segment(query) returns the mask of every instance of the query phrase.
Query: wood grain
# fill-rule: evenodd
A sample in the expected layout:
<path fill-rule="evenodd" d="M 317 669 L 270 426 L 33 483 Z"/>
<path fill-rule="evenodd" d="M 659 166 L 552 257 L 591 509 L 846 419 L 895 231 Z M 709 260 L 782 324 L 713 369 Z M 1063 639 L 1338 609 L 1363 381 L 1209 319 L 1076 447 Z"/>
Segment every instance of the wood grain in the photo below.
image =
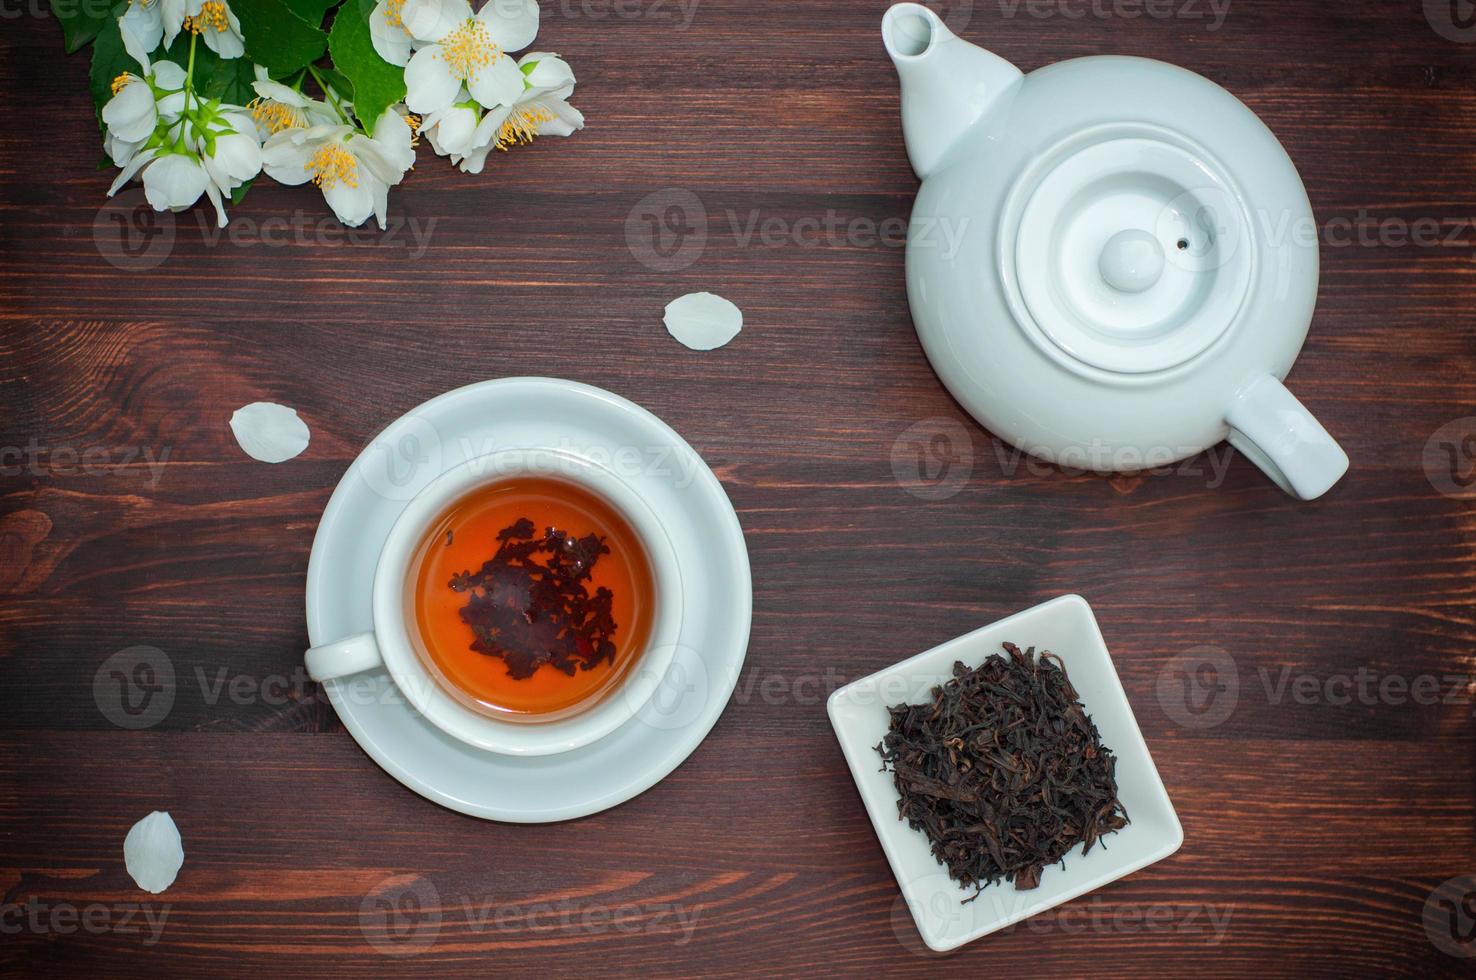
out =
<path fill-rule="evenodd" d="M 0 900 L 7 908 L 0 965 L 40 975 L 365 974 L 636 973 L 657 976 L 777 973 L 1271 976 L 1458 975 L 1468 963 L 1434 946 L 1420 923 L 1431 889 L 1476 869 L 1476 509 L 1435 490 L 1423 461 L 1432 434 L 1476 412 L 1476 52 L 1434 31 L 1421 4 L 1234 0 L 1225 19 L 1031 16 L 1004 2 L 952 2 L 965 34 L 1029 69 L 1071 56 L 1118 52 L 1179 61 L 1217 80 L 1263 116 L 1299 165 L 1324 234 L 1320 307 L 1290 384 L 1349 451 L 1354 469 L 1323 501 L 1294 503 L 1222 445 L 1173 474 L 1106 478 L 1027 464 L 961 413 L 927 366 L 907 316 L 900 247 L 855 236 L 766 244 L 741 233 L 754 218 L 878 223 L 906 218 L 916 186 L 900 143 L 896 86 L 876 31 L 885 2 L 699 0 L 684 30 L 656 7 L 546 0 L 540 42 L 575 65 L 587 130 L 498 159 L 477 179 L 429 156 L 390 200 L 396 234 L 342 236 L 314 192 L 263 183 L 235 212 L 236 239 L 177 215 L 167 256 L 155 269 L 119 268 L 82 58 L 63 58 L 56 24 L 23 11 L 0 34 L 0 86 L 26 118 L 0 133 L 0 678 Z M 596 817 L 546 828 L 484 824 L 422 801 L 373 766 L 300 670 L 304 573 L 316 520 L 348 462 L 383 425 L 430 396 L 474 380 L 529 372 L 585 380 L 637 400 L 683 433 L 718 472 L 739 512 L 753 563 L 755 610 L 748 665 L 717 728 L 686 764 L 642 797 Z M 1097 893 L 942 959 L 922 950 L 829 729 L 823 699 L 838 684 L 1063 591 L 1090 600 L 1187 835 L 1178 855 Z M 93 674 L 113 652 L 142 643 L 167 651 L 181 680 L 173 711 L 147 732 L 116 729 L 93 700 Z M 702 202 L 709 237 L 698 262 L 670 273 L 642 265 L 626 237 L 627 214 L 661 188 L 690 190 Z M 910 425 L 933 418 L 964 423 L 973 472 L 957 496 L 931 503 L 906 492 L 892 472 L 893 445 Z M 1232 656 L 1241 687 L 1232 715 L 1214 728 L 1176 723 L 1158 688 L 1178 656 L 1208 644 Z M 131 886 L 120 848 L 130 823 L 157 807 L 179 820 L 189 858 L 175 887 L 154 898 Z M 295 406 L 314 431 L 308 452 L 276 468 L 244 458 L 225 425 L 233 409 L 262 398 Z M 745 310 L 746 330 L 730 348 L 699 355 L 673 344 L 659 324 L 667 300 L 697 288 L 722 292 Z M 1398 244 L 1386 232 L 1425 219 L 1439 224 L 1439 244 Z M 47 916 L 96 908 L 104 926 L 70 929 Z M 1424 704 L 1395 693 L 1428 676 L 1440 692 Z M 221 695 L 221 677 L 257 694 Z M 384 922 L 402 929 L 383 953 Z"/>

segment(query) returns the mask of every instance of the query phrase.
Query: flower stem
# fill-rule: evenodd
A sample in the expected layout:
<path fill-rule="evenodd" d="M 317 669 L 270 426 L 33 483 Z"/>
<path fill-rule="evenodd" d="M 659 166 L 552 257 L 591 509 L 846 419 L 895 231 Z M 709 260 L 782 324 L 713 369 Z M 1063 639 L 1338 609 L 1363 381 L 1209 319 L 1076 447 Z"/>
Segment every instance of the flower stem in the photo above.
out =
<path fill-rule="evenodd" d="M 190 45 L 186 78 L 184 88 L 184 113 L 188 124 L 198 129 L 198 125 L 190 114 L 190 102 L 193 96 L 196 108 L 199 108 L 199 100 L 193 89 L 193 73 L 195 65 L 195 53 L 198 34 L 192 31 L 190 37 Z M 185 124 L 179 127 L 179 134 L 176 144 L 176 149 L 180 152 L 185 152 Z"/>
<path fill-rule="evenodd" d="M 353 118 L 346 114 L 336 94 L 332 88 L 324 79 L 315 66 L 309 64 L 307 68 L 323 92 L 326 100 L 344 123 L 357 130 L 359 129 Z"/>

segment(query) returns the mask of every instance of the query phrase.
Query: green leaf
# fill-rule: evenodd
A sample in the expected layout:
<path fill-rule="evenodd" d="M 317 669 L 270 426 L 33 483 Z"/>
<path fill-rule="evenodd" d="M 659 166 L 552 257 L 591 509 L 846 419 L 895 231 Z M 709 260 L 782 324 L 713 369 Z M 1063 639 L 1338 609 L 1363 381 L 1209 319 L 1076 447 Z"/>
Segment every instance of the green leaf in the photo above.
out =
<path fill-rule="evenodd" d="M 319 59 L 327 48 L 327 35 L 316 26 L 307 22 L 291 10 L 284 0 L 231 0 L 230 8 L 240 21 L 248 59 L 262 65 L 274 74 L 286 74 L 298 70 Z"/>
<path fill-rule="evenodd" d="M 63 29 L 65 50 L 69 54 L 74 53 L 95 38 L 107 22 L 116 20 L 126 9 L 128 0 L 49 0 L 54 15 Z"/>
<path fill-rule="evenodd" d="M 254 181 L 254 178 L 244 182 L 231 193 L 231 202 L 233 206 L 239 205 L 246 197 Z"/>
<path fill-rule="evenodd" d="M 335 66 L 349 81 L 353 88 L 354 110 L 362 126 L 371 132 L 375 123 L 385 110 L 403 99 L 406 93 L 403 69 L 385 62 L 374 49 L 362 0 L 357 8 L 351 0 L 336 13 L 330 34 L 330 51 Z"/>
<path fill-rule="evenodd" d="M 326 12 L 339 4 L 343 0 L 283 0 L 286 6 L 295 14 L 306 22 L 314 26 L 321 26 Z"/>
<path fill-rule="evenodd" d="M 202 97 L 240 106 L 245 106 L 257 97 L 252 85 L 255 80 L 254 66 L 249 58 L 222 59 L 201 42 L 195 44 L 194 91 Z M 162 57 L 188 69 L 190 56 L 190 33 L 182 31 Z"/>
<path fill-rule="evenodd" d="M 118 76 L 126 72 L 140 74 L 142 67 L 127 54 L 116 20 L 110 20 L 99 27 L 93 48 L 89 79 L 90 88 L 96 108 L 99 112 L 113 96 L 111 85 Z"/>
<path fill-rule="evenodd" d="M 351 102 L 353 98 L 353 86 L 347 78 L 334 68 L 315 68 L 316 73 L 333 88 L 340 98 Z"/>

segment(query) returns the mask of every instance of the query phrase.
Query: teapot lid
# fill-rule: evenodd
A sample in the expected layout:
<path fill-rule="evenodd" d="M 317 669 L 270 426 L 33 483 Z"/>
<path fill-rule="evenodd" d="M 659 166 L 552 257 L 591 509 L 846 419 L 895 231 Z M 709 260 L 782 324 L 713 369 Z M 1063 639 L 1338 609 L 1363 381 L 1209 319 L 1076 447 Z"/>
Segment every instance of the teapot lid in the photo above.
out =
<path fill-rule="evenodd" d="M 1174 130 L 1146 123 L 1112 123 L 1079 130 L 1038 155 L 1012 187 L 1003 209 L 998 252 L 1016 317 L 1038 341 L 1082 364 L 1112 373 L 1143 374 L 1171 369 L 1204 352 L 1230 328 L 1246 303 L 1256 271 L 1257 246 L 1245 197 L 1228 172 L 1206 149 Z"/>

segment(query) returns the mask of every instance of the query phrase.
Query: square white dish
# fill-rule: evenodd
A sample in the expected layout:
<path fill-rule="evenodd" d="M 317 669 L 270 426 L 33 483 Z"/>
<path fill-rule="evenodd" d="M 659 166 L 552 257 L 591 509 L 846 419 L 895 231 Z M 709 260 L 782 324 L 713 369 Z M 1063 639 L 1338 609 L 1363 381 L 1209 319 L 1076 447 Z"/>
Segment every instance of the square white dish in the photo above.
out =
<path fill-rule="evenodd" d="M 975 630 L 839 689 L 827 701 L 828 714 L 863 801 L 923 941 L 933 950 L 948 951 L 1080 896 L 1173 854 L 1183 843 L 1183 830 L 1145 744 L 1089 604 L 1079 595 L 1065 595 Z M 955 660 L 974 668 L 1002 648 L 1005 641 L 1059 655 L 1086 711 L 1117 760 L 1118 795 L 1131 822 L 1120 831 L 1105 836 L 1084 856 L 1080 844 L 1065 856 L 1065 865 L 1046 866 L 1037 889 L 1022 892 L 1004 881 L 986 887 L 974 902 L 963 903 L 974 892 L 955 883 L 932 855 L 926 836 L 898 818 L 898 792 L 876 749 L 889 728 L 889 705 L 928 701 L 933 688 L 951 678 Z"/>

